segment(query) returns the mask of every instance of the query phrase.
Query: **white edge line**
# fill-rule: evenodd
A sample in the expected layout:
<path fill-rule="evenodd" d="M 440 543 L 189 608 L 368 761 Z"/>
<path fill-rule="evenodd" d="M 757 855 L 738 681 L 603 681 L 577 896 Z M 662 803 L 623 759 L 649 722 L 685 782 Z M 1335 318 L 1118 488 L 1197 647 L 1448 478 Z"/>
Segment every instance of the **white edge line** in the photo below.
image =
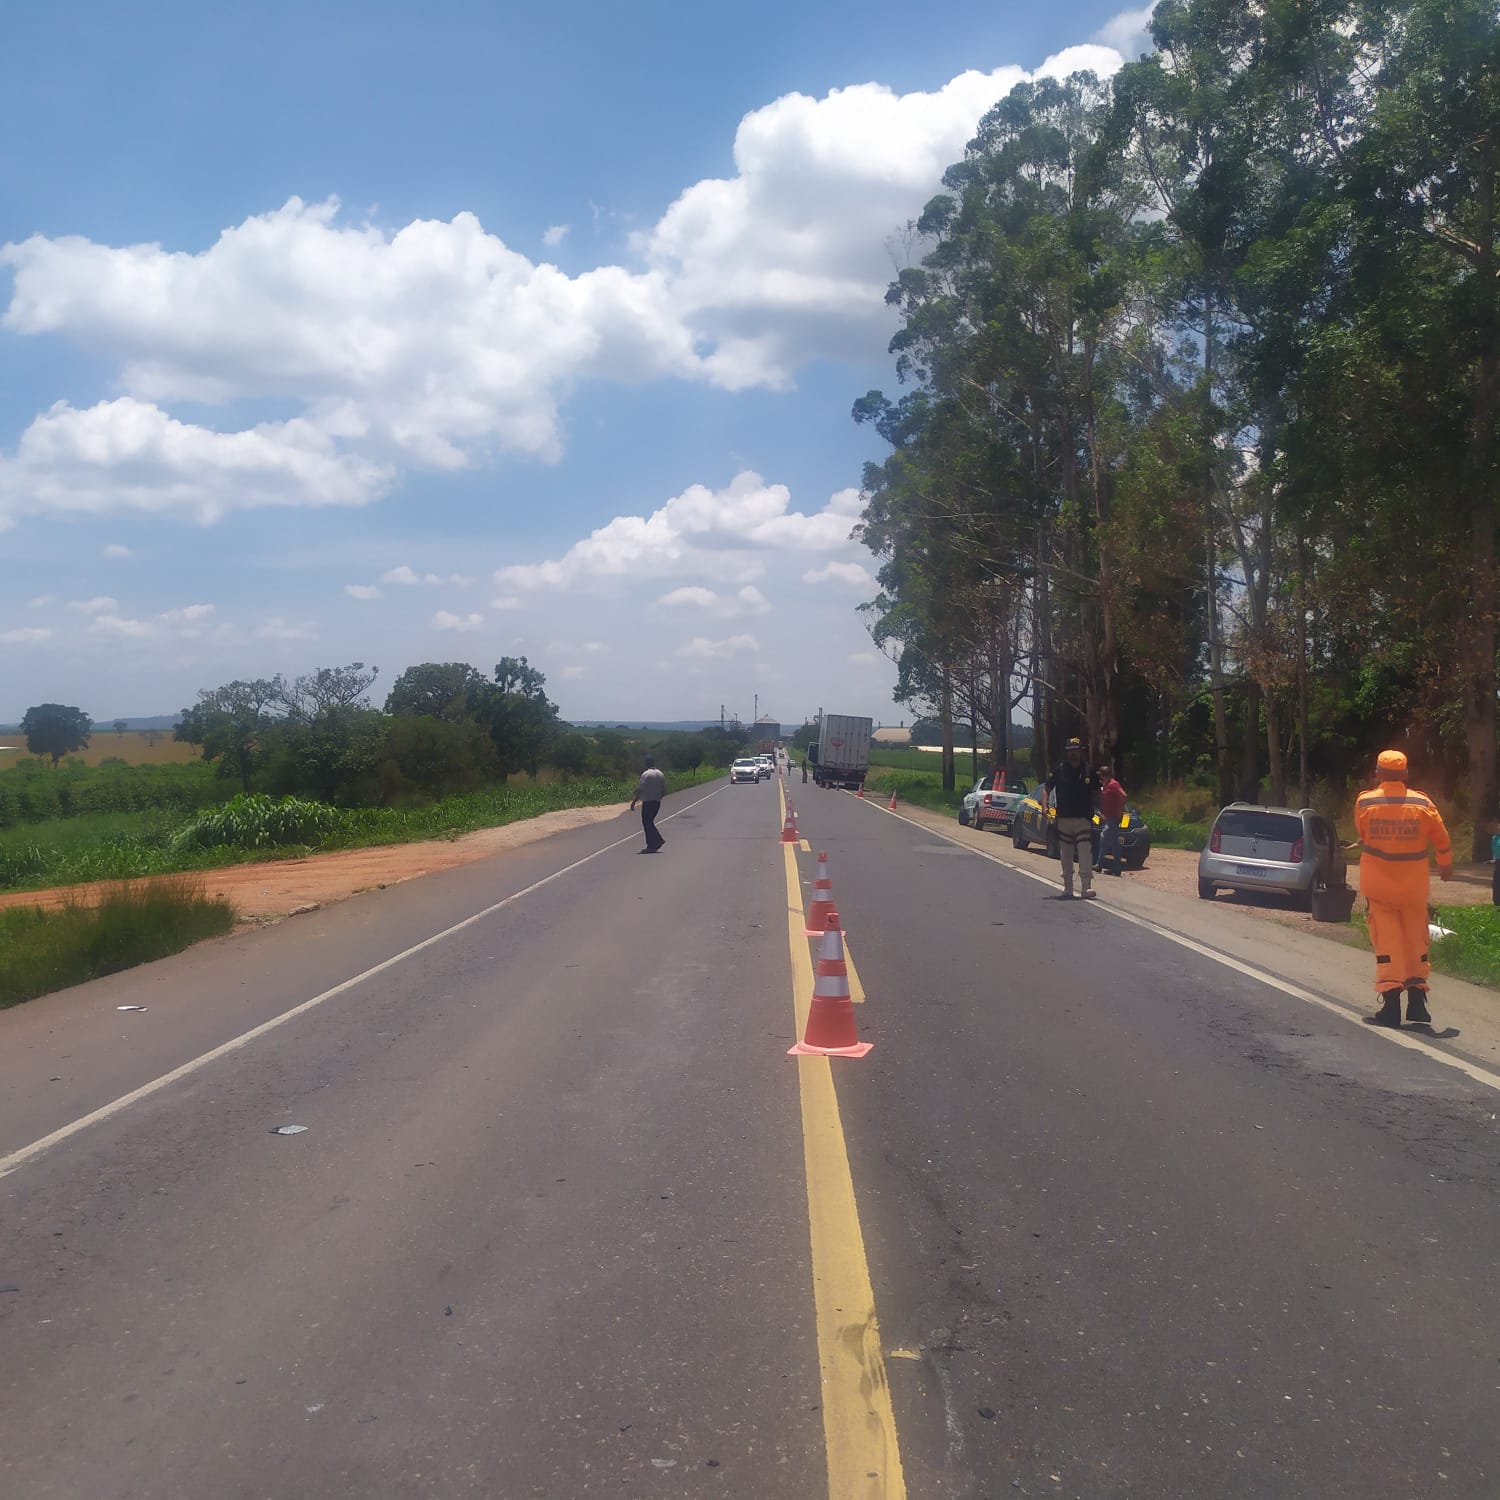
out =
<path fill-rule="evenodd" d="M 1095 903 L 1094 909 L 1158 935 L 1183 948 L 1302 1001 L 1318 1007 L 1351 1024 L 1365 1025 L 1361 1016 L 1349 1006 L 1328 999 L 1141 916 L 1104 903 Z M 1432 1047 L 1391 1027 L 1371 1027 L 1368 1031 L 1379 1039 L 1402 1047 L 1457 1070 L 1490 1089 L 1500 1091 L 1500 1076 L 1466 1059 Z M 1020 867 L 907 816 L 878 805 L 876 810 L 897 818 L 915 828 L 938 837 L 971 854 L 1022 877 L 1051 887 L 1054 883 L 1050 878 Z"/>
<path fill-rule="evenodd" d="M 637 837 L 634 832 L 585 856 L 402 951 L 279 1014 L 0 1159 L 0 1178 L 6 1177 L 55 1146 L 93 1126 L 103 1122 L 221 1058 L 236 1051 L 316 1007 L 475 924 Z M 724 790 L 721 786 L 661 819 L 666 822 Z"/>

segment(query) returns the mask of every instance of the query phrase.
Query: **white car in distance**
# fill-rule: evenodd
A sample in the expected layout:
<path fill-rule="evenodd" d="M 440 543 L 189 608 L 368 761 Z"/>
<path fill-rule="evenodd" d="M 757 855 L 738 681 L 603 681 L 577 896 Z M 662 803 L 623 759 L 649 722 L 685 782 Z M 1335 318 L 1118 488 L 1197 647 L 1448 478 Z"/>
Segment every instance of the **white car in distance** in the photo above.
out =
<path fill-rule="evenodd" d="M 763 770 L 758 760 L 753 758 L 742 758 L 734 761 L 731 767 L 730 779 L 732 784 L 743 782 L 757 783 L 762 778 Z"/>

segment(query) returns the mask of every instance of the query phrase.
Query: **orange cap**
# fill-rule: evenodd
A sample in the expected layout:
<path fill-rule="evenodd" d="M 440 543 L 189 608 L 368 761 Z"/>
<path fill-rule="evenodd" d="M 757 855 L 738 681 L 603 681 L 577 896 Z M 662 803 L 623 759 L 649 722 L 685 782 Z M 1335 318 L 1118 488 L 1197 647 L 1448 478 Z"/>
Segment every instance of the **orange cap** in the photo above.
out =
<path fill-rule="evenodd" d="M 1408 760 L 1406 754 L 1398 750 L 1386 750 L 1379 754 L 1377 762 L 1377 771 L 1404 774 L 1408 769 Z"/>

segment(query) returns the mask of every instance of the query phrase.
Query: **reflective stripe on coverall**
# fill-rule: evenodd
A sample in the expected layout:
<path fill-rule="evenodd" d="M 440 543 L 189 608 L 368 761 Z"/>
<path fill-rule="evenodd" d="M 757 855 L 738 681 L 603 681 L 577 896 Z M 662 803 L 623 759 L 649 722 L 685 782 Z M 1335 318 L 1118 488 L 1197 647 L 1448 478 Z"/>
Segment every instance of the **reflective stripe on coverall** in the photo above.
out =
<path fill-rule="evenodd" d="M 1443 820 L 1430 798 L 1398 781 L 1382 781 L 1376 790 L 1363 793 L 1356 802 L 1355 822 L 1361 848 L 1360 889 L 1369 901 L 1369 931 L 1376 958 L 1376 992 L 1404 989 L 1426 990 L 1430 967 L 1428 955 L 1429 845 L 1435 850 L 1439 867 L 1452 868 L 1451 846 Z"/>

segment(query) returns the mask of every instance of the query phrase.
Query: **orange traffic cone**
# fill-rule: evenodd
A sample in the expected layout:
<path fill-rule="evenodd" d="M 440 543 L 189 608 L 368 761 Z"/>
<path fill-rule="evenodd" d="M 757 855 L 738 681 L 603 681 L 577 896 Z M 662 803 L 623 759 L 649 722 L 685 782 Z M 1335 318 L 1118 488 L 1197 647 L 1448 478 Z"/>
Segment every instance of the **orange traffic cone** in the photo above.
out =
<path fill-rule="evenodd" d="M 838 913 L 832 911 L 828 917 L 804 1039 L 789 1049 L 789 1055 L 816 1055 L 862 1057 L 871 1050 L 872 1044 L 858 1041 Z"/>
<path fill-rule="evenodd" d="M 804 935 L 810 938 L 823 936 L 827 929 L 829 917 L 835 913 L 830 880 L 828 874 L 828 857 L 825 851 L 818 854 L 817 875 L 814 884 L 814 898 L 808 910 Z"/>
<path fill-rule="evenodd" d="M 794 815 L 790 806 L 785 815 L 781 840 L 781 844 L 796 844 L 800 842 L 795 823 Z"/>
<path fill-rule="evenodd" d="M 893 812 L 897 810 L 897 796 L 896 791 L 893 787 L 887 810 Z"/>
<path fill-rule="evenodd" d="M 865 800 L 865 794 L 864 785 L 862 781 L 858 789 L 857 796 L 858 800 Z"/>

